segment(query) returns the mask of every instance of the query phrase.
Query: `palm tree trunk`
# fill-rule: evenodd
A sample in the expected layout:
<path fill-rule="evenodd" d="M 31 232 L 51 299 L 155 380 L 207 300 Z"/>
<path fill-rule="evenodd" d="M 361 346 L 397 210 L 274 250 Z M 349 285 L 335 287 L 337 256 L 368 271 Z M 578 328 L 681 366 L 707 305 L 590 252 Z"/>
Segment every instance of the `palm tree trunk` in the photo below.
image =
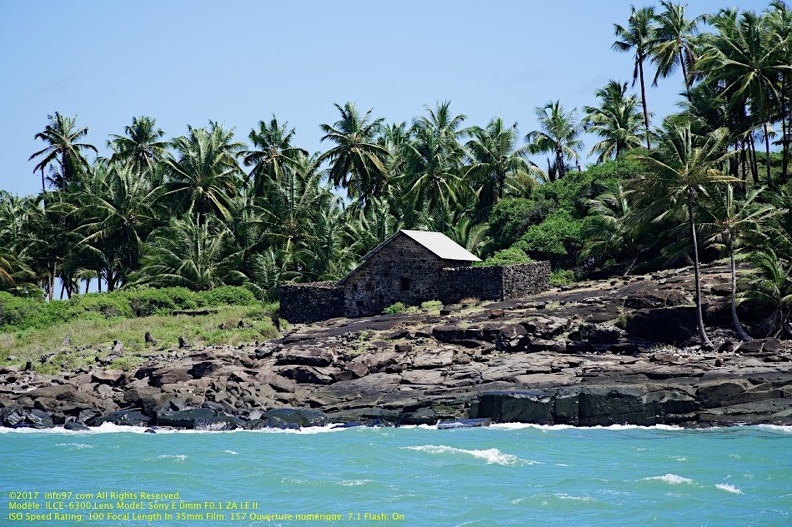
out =
<path fill-rule="evenodd" d="M 641 88 L 642 104 L 645 127 L 647 150 L 651 150 L 650 137 L 650 129 L 649 124 L 648 111 L 646 101 L 646 94 L 644 78 L 643 65 L 643 59 L 639 58 L 638 62 L 640 82 Z"/>
<path fill-rule="evenodd" d="M 758 162 L 756 156 L 755 142 L 753 138 L 753 134 L 749 134 L 748 145 L 751 171 L 753 176 L 754 183 L 758 183 Z"/>
<path fill-rule="evenodd" d="M 766 183 L 769 189 L 772 183 L 771 180 L 770 166 L 771 164 L 770 153 L 770 143 L 768 131 L 768 127 L 767 122 L 763 122 L 763 131 L 765 140 L 766 154 Z"/>
<path fill-rule="evenodd" d="M 683 75 L 686 91 L 686 96 L 689 102 L 690 100 L 691 102 L 690 83 L 688 76 L 685 58 L 684 48 L 681 48 L 679 54 L 679 58 Z"/>
<path fill-rule="evenodd" d="M 736 270 L 733 241 L 730 238 L 729 242 L 730 270 L 731 276 L 730 283 L 730 293 L 731 313 L 734 325 L 740 339 L 744 341 L 749 341 L 753 339 L 744 331 L 739 319 L 736 308 L 736 286 L 737 282 L 736 277 Z"/>
<path fill-rule="evenodd" d="M 788 110 L 788 96 L 786 95 L 788 83 L 788 76 L 785 71 L 782 75 L 781 97 L 782 137 L 782 165 L 781 182 L 782 186 L 786 182 L 787 177 L 789 162 L 790 132 L 790 127 L 792 124 Z"/>
<path fill-rule="evenodd" d="M 697 239 L 693 211 L 693 190 L 689 189 L 687 193 L 687 205 L 688 219 L 694 255 L 694 270 L 697 328 L 702 347 L 711 348 L 713 345 L 706 333 L 703 318 L 701 295 L 700 274 L 699 257 L 697 243 Z"/>

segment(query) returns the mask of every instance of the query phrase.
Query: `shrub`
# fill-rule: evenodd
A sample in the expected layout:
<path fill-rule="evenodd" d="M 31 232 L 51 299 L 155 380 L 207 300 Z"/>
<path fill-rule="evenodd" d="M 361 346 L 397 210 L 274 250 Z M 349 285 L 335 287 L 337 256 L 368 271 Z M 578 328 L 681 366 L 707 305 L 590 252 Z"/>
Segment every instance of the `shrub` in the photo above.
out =
<path fill-rule="evenodd" d="M 246 288 L 241 286 L 222 286 L 210 290 L 202 291 L 196 294 L 196 299 L 199 307 L 233 305 L 244 306 L 256 304 L 258 301 L 253 292 Z"/>
<path fill-rule="evenodd" d="M 111 293 L 93 293 L 77 295 L 72 297 L 69 302 L 76 316 L 82 317 L 82 313 L 97 313 L 101 315 L 105 318 L 120 317 L 128 318 L 132 316 L 132 309 L 128 298 L 116 292 Z"/>
<path fill-rule="evenodd" d="M 75 315 L 69 302 L 56 300 L 48 302 L 38 299 L 32 299 L 17 297 L 5 292 L 0 292 L 0 328 L 11 327 L 22 330 L 29 329 L 43 329 L 71 319 Z"/>
<path fill-rule="evenodd" d="M 392 314 L 404 312 L 408 308 L 405 304 L 401 302 L 397 302 L 385 308 L 382 313 L 385 314 Z"/>
<path fill-rule="evenodd" d="M 575 282 L 575 274 L 573 270 L 569 270 L 559 269 L 551 273 L 550 281 L 550 285 L 555 286 L 567 285 Z"/>
<path fill-rule="evenodd" d="M 166 314 L 173 310 L 192 309 L 197 308 L 196 294 L 188 289 L 183 287 L 169 287 L 165 288 L 142 288 L 123 291 L 123 295 L 128 299 L 133 316 L 138 317 L 150 316 L 156 314 Z"/>
<path fill-rule="evenodd" d="M 483 267 L 490 266 L 515 264 L 528 263 L 534 261 L 521 249 L 515 246 L 499 251 L 482 262 L 476 262 L 474 265 Z"/>
<path fill-rule="evenodd" d="M 432 311 L 438 311 L 443 308 L 443 303 L 438 300 L 432 300 L 426 301 L 421 303 L 420 307 L 425 310 Z"/>

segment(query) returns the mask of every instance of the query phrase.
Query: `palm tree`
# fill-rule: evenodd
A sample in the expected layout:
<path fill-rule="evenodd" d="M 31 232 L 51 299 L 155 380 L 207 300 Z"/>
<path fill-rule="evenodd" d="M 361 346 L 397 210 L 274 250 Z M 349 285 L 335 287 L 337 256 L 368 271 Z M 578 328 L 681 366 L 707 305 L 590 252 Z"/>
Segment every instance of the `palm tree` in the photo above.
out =
<path fill-rule="evenodd" d="M 155 119 L 145 116 L 132 118 L 132 124 L 125 127 L 125 135 L 118 135 L 112 134 L 108 145 L 113 151 L 112 161 L 119 161 L 130 164 L 134 172 L 139 175 L 153 171 L 155 164 L 159 162 L 165 157 L 167 150 L 167 142 L 161 140 L 164 135 L 164 131 L 157 127 Z"/>
<path fill-rule="evenodd" d="M 528 146 L 516 147 L 518 137 L 517 122 L 510 127 L 505 126 L 502 119 L 498 117 L 490 121 L 486 128 L 481 128 L 476 126 L 469 128 L 468 133 L 471 138 L 466 145 L 469 159 L 469 163 L 466 175 L 478 196 L 480 210 L 487 213 L 496 202 L 503 198 L 508 180 L 516 177 L 520 174 L 529 174 L 536 170 L 524 159 L 528 152 Z"/>
<path fill-rule="evenodd" d="M 48 146 L 32 154 L 29 159 L 41 158 L 39 162 L 34 168 L 34 172 L 41 171 L 42 192 L 45 192 L 45 181 L 44 170 L 49 166 L 51 174 L 47 179 L 59 190 L 65 190 L 70 183 L 76 180 L 79 174 L 83 172 L 89 164 L 83 154 L 84 150 L 98 151 L 93 145 L 77 142 L 88 134 L 88 127 L 78 128 L 76 124 L 76 116 L 70 118 L 55 111 L 54 115 L 48 115 L 49 123 L 42 132 L 36 134 L 35 138 L 46 142 Z"/>
<path fill-rule="evenodd" d="M 637 99 L 631 95 L 627 95 L 627 83 L 622 83 L 612 80 L 603 88 L 599 89 L 596 93 L 601 102 L 599 107 L 585 106 L 584 128 L 598 135 L 603 139 L 592 147 L 589 155 L 598 153 L 597 162 L 601 163 L 607 159 L 615 159 L 627 151 L 641 146 L 641 140 L 639 136 L 643 130 L 643 125 Z"/>
<path fill-rule="evenodd" d="M 253 191 L 255 196 L 262 196 L 266 194 L 265 188 L 268 182 L 280 182 L 284 177 L 284 172 L 294 166 L 298 155 L 308 155 L 306 150 L 292 146 L 292 141 L 295 134 L 294 128 L 289 128 L 287 122 L 280 124 L 274 114 L 269 123 L 259 121 L 257 130 L 253 129 L 248 136 L 255 149 L 242 152 L 244 165 L 253 167 L 251 173 L 253 180 Z"/>
<path fill-rule="evenodd" d="M 154 232 L 145 248 L 141 261 L 141 267 L 132 277 L 133 283 L 158 287 L 181 286 L 194 290 L 206 290 L 225 285 L 238 285 L 248 279 L 238 269 L 238 253 L 234 252 L 232 233 L 221 223 L 208 217 L 198 222 L 191 216 L 187 216 L 183 219 L 172 219 L 168 226 L 160 228 Z"/>
<path fill-rule="evenodd" d="M 612 48 L 617 51 L 624 52 L 634 51 L 633 87 L 636 80 L 640 80 L 641 93 L 647 149 L 651 150 L 650 135 L 649 113 L 647 107 L 644 74 L 644 63 L 651 55 L 653 47 L 653 38 L 656 27 L 654 22 L 655 16 L 654 7 L 645 7 L 638 10 L 632 5 L 627 27 L 614 23 L 614 29 L 617 40 L 613 43 Z"/>
<path fill-rule="evenodd" d="M 100 277 L 105 277 L 108 292 L 126 282 L 130 273 L 137 269 L 144 241 L 156 226 L 162 216 L 155 208 L 162 188 L 152 186 L 135 172 L 132 163 L 123 165 L 110 162 L 98 162 L 93 169 L 93 176 L 98 184 L 88 186 L 77 196 L 78 206 L 76 212 L 80 225 L 78 229 L 83 237 L 79 244 L 91 253 L 98 267 L 97 271 Z"/>
<path fill-rule="evenodd" d="M 209 129 L 188 127 L 189 135 L 174 138 L 172 145 L 177 154 L 165 158 L 169 179 L 162 199 L 177 198 L 188 213 L 194 213 L 200 225 L 209 213 L 213 213 L 226 220 L 230 219 L 230 198 L 237 193 L 241 172 L 235 156 L 244 145 L 233 141 L 233 132 L 226 131 L 217 123 L 210 123 Z"/>
<path fill-rule="evenodd" d="M 657 197 L 655 205 L 647 210 L 654 215 L 658 206 L 664 209 L 657 215 L 656 220 L 661 220 L 666 216 L 673 213 L 678 205 L 683 205 L 686 211 L 690 243 L 693 254 L 697 327 L 702 346 L 711 347 L 712 343 L 707 335 L 703 321 L 697 232 L 694 209 L 700 194 L 707 193 L 707 186 L 740 181 L 723 173 L 721 166 L 730 155 L 726 149 L 727 132 L 721 129 L 702 137 L 692 133 L 690 123 L 679 120 L 667 119 L 660 134 L 660 144 L 657 151 L 648 156 L 637 156 L 653 169 L 650 175 L 644 180 L 645 188 L 649 195 Z"/>
<path fill-rule="evenodd" d="M 694 39 L 698 24 L 704 17 L 701 15 L 689 20 L 686 17 L 687 4 L 677 4 L 667 0 L 663 0 L 660 5 L 664 10 L 656 15 L 654 19 L 656 23 L 652 40 L 651 60 L 658 67 L 652 84 L 657 85 L 657 80 L 661 77 L 665 78 L 674 73 L 677 67 L 681 68 L 686 91 L 688 98 L 692 81 L 690 74 L 695 60 L 693 39 Z"/>
<path fill-rule="evenodd" d="M 770 187 L 770 141 L 769 124 L 773 118 L 774 108 L 779 107 L 780 95 L 778 88 L 779 72 L 775 66 L 774 57 L 778 55 L 778 49 L 783 43 L 769 39 L 771 32 L 766 19 L 751 12 L 744 12 L 739 15 L 734 10 L 723 10 L 708 21 L 718 30 L 718 34 L 706 39 L 697 67 L 708 74 L 706 82 L 714 83 L 719 86 L 726 97 L 749 107 L 754 125 L 762 127 L 765 140 L 766 168 L 766 183 Z"/>
<path fill-rule="evenodd" d="M 547 172 L 551 181 L 564 178 L 566 171 L 566 161 L 579 160 L 578 150 L 582 147 L 582 142 L 579 138 L 582 129 L 577 117 L 575 108 L 567 114 L 559 100 L 549 102 L 543 107 L 536 108 L 536 116 L 541 129 L 532 131 L 526 135 L 529 151 L 533 153 L 552 153 L 554 157 L 554 165 L 550 165 L 557 173 L 557 178 L 555 177 L 552 169 Z"/>
<path fill-rule="evenodd" d="M 368 198 L 380 196 L 385 186 L 384 175 L 386 171 L 384 163 L 388 154 L 388 150 L 374 140 L 383 121 L 381 118 L 371 121 L 371 108 L 361 117 L 353 103 L 347 102 L 343 107 L 335 104 L 342 117 L 332 125 L 321 124 L 320 128 L 325 134 L 320 141 L 328 140 L 336 145 L 319 157 L 320 162 L 328 160 L 330 164 L 329 176 L 332 183 L 348 190 L 350 196 L 367 202 Z"/>
<path fill-rule="evenodd" d="M 781 180 L 783 184 L 788 178 L 790 158 L 790 147 L 792 143 L 792 66 L 792 12 L 783 0 L 776 0 L 770 3 L 771 9 L 766 15 L 770 31 L 770 41 L 778 45 L 773 47 L 775 54 L 772 60 L 773 68 L 779 72 L 780 80 L 779 94 L 781 98 L 780 115 L 782 126 L 782 136 L 780 142 L 782 146 L 782 169 Z"/>
<path fill-rule="evenodd" d="M 642 249 L 639 239 L 641 234 L 641 224 L 636 220 L 632 195 L 635 191 L 627 188 L 620 182 L 616 180 L 608 180 L 602 184 L 603 192 L 589 202 L 589 214 L 583 228 L 584 248 L 580 255 L 584 257 L 597 256 L 609 257 L 614 255 L 618 261 L 629 261 L 624 270 L 624 276 L 628 275 L 635 265 Z"/>
<path fill-rule="evenodd" d="M 759 203 L 765 189 L 759 188 L 753 188 L 741 199 L 735 198 L 733 185 L 729 184 L 722 189 L 718 189 L 713 194 L 712 198 L 704 203 L 704 222 L 701 226 L 705 229 L 712 227 L 713 233 L 705 240 L 705 244 L 711 244 L 719 248 L 725 249 L 729 257 L 730 264 L 731 286 L 730 298 L 732 319 L 736 330 L 742 340 L 751 340 L 745 332 L 739 320 L 736 309 L 736 292 L 737 282 L 735 258 L 736 250 L 748 240 L 755 244 L 758 240 L 764 237 L 762 227 L 768 219 L 779 212 L 775 207 L 767 203 Z"/>

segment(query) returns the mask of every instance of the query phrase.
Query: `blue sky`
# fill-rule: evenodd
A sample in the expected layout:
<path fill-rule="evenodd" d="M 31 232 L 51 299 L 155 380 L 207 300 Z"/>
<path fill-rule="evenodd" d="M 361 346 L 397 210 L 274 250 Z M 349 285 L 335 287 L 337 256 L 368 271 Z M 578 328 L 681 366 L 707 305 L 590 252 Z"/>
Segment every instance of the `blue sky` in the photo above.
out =
<path fill-rule="evenodd" d="M 243 140 L 259 120 L 268 120 L 273 114 L 296 129 L 296 143 L 311 151 L 324 150 L 319 123 L 333 123 L 339 117 L 334 105 L 350 101 L 389 122 L 410 121 L 438 101 L 450 100 L 453 112 L 467 114 L 466 124 L 484 126 L 494 115 L 519 124 L 522 135 L 535 128 L 535 108 L 558 98 L 566 108 L 596 104 L 595 91 L 613 78 L 628 82 L 632 74 L 632 56 L 611 51 L 614 23 L 627 24 L 630 0 L 480 1 L 456 0 L 340 1 L 301 0 L 285 1 L 119 0 L 0 0 L 0 117 L 0 188 L 19 194 L 35 194 L 41 187 L 28 156 L 45 146 L 34 138 L 54 111 L 77 116 L 79 125 L 90 128 L 86 140 L 105 154 L 109 134 L 121 134 L 134 116 L 153 116 L 169 138 L 186 133 L 187 125 L 203 126 L 213 119 L 232 129 Z M 656 119 L 673 111 L 681 88 L 681 78 L 670 78 L 648 91 L 647 101 Z M 698 14 L 736 5 L 734 0 L 690 1 L 689 13 Z M 769 1 L 740 0 L 740 9 L 765 10 Z"/>

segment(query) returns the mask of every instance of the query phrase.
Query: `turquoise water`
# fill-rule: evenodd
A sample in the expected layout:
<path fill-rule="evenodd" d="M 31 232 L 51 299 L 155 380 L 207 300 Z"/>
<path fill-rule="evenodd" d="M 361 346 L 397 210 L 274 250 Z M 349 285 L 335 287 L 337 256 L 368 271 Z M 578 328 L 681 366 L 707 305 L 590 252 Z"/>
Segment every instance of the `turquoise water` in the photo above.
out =
<path fill-rule="evenodd" d="M 159 433 L 154 436 L 119 428 L 83 433 L 15 431 L 0 432 L 0 525 L 67 526 L 153 525 L 290 526 L 532 526 L 537 525 L 792 526 L 792 427 L 760 427 L 694 430 L 626 427 L 600 429 L 504 425 L 487 428 L 438 431 L 430 428 L 362 428 L 292 432 Z"/>

